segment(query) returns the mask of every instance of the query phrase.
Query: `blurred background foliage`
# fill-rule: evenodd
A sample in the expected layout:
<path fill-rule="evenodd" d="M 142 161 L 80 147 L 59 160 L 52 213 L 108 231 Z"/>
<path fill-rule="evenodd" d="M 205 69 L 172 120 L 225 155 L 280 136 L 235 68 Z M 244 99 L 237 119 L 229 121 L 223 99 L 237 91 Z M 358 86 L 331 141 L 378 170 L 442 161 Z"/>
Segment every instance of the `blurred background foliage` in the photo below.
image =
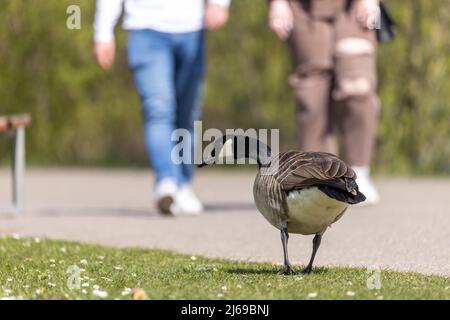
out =
<path fill-rule="evenodd" d="M 146 156 L 143 144 L 139 103 L 126 62 L 126 33 L 117 28 L 118 56 L 113 70 L 104 74 L 97 67 L 92 58 L 92 24 L 95 7 L 95 0 L 1 0 L 0 7 L 0 114 L 28 112 L 32 114 L 34 122 L 28 133 L 28 159 L 32 165 L 69 165 L 86 166 L 115 165 L 138 166 L 146 165 Z M 399 34 L 394 42 L 382 45 L 379 53 L 380 93 L 383 105 L 374 167 L 378 173 L 450 174 L 450 36 L 450 0 L 431 1 L 425 0 L 389 0 L 389 7 L 398 24 Z M 230 24 L 223 30 L 209 34 L 208 47 L 209 55 L 204 116 L 204 128 L 280 128 L 282 148 L 296 148 L 295 133 L 295 110 L 293 96 L 286 80 L 291 70 L 291 61 L 284 44 L 276 39 L 268 30 L 266 21 L 267 7 L 265 0 L 233 0 Z M 80 5 L 82 12 L 82 30 L 68 30 L 66 26 L 66 8 L 72 4 Z M 0 140 L 0 159 L 6 161 L 6 142 Z"/>

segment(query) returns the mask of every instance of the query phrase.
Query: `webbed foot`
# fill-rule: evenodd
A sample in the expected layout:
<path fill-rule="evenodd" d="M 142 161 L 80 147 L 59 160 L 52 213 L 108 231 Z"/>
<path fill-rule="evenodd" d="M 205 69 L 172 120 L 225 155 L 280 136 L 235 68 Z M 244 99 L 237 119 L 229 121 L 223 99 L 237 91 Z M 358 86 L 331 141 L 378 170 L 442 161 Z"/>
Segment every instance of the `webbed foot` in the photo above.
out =
<path fill-rule="evenodd" d="M 293 275 L 294 273 L 294 271 L 291 266 L 284 266 L 283 270 L 282 270 L 277 274 L 282 275 Z"/>
<path fill-rule="evenodd" d="M 302 270 L 301 273 L 304 274 L 311 274 L 313 270 L 312 266 L 308 266 Z"/>

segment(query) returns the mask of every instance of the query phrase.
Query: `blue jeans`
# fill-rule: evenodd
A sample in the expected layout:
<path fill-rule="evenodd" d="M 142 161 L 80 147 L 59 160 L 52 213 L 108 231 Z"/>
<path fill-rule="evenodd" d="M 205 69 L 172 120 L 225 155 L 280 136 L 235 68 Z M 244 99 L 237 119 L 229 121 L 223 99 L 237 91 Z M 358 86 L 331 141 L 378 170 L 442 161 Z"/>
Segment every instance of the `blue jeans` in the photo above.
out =
<path fill-rule="evenodd" d="M 175 164 L 171 158 L 172 149 L 179 142 L 171 140 L 172 132 L 178 128 L 186 129 L 191 133 L 192 151 L 194 147 L 194 121 L 199 119 L 201 110 L 202 88 L 205 65 L 205 56 L 204 52 L 205 36 L 203 31 L 176 34 L 159 32 L 148 29 L 141 30 L 130 30 L 128 36 L 128 60 L 141 101 L 143 114 L 146 146 L 150 161 L 156 176 L 156 183 L 166 178 L 174 178 L 179 185 L 188 183 L 192 178 L 194 169 L 193 158 L 190 164 Z"/>

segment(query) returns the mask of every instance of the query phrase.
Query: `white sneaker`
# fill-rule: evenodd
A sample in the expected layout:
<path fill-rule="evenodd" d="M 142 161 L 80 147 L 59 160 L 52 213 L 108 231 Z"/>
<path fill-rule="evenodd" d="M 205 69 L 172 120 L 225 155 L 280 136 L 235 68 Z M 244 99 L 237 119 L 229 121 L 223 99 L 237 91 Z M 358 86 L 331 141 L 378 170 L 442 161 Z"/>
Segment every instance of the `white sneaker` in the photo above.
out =
<path fill-rule="evenodd" d="M 156 202 L 157 206 L 161 213 L 166 214 L 173 214 L 172 209 L 173 211 L 173 207 L 175 200 L 175 196 L 178 190 L 178 187 L 175 179 L 167 178 L 156 184 L 155 189 L 155 194 Z"/>
<path fill-rule="evenodd" d="M 173 205 L 173 215 L 197 215 L 203 212 L 203 206 L 200 201 L 197 197 L 192 189 L 189 185 L 182 185 L 178 190 L 175 196 L 175 201 Z"/>
<path fill-rule="evenodd" d="M 353 169 L 357 175 L 356 183 L 358 184 L 359 190 L 361 192 L 366 196 L 366 200 L 359 205 L 363 206 L 370 206 L 378 204 L 380 201 L 380 197 L 376 187 L 372 180 L 370 176 L 368 167 L 353 167 Z"/>

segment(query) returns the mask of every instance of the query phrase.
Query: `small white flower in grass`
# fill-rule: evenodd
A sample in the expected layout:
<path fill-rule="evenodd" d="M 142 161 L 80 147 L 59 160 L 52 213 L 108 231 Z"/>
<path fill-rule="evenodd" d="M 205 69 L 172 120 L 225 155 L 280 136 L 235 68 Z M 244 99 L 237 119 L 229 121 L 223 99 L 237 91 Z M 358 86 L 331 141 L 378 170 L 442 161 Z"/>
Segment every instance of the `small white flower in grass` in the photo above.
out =
<path fill-rule="evenodd" d="M 450 286 L 447 286 L 447 288 L 446 286 L 444 290 L 449 290 L 450 288 Z"/>
<path fill-rule="evenodd" d="M 221 288 L 223 291 L 227 291 L 227 287 L 226 286 L 222 286 Z"/>
<path fill-rule="evenodd" d="M 111 282 L 112 280 L 112 279 L 105 277 L 99 277 L 102 279 L 106 281 L 107 281 Z"/>
<path fill-rule="evenodd" d="M 352 286 L 354 284 L 350 281 L 348 281 L 348 285 Z"/>
<path fill-rule="evenodd" d="M 130 288 L 126 288 L 122 291 L 121 295 L 122 293 L 122 296 L 130 295 L 132 291 L 132 289 Z"/>
<path fill-rule="evenodd" d="M 10 289 L 3 289 L 4 294 L 7 295 L 11 294 L 12 292 L 12 290 Z"/>
<path fill-rule="evenodd" d="M 100 260 L 104 260 L 104 256 L 98 256 L 97 258 Z"/>
<path fill-rule="evenodd" d="M 85 270 L 87 269 L 81 268 L 79 269 L 80 273 L 83 272 L 87 271 Z"/>
<path fill-rule="evenodd" d="M 82 277 L 83 280 L 90 280 L 90 277 L 86 276 Z"/>
<path fill-rule="evenodd" d="M 23 285 L 23 288 L 26 289 L 30 288 L 30 286 L 28 285 Z"/>
<path fill-rule="evenodd" d="M 348 296 L 355 296 L 355 292 L 351 291 L 347 291 L 346 294 Z"/>
<path fill-rule="evenodd" d="M 50 267 L 53 268 L 57 266 L 55 264 L 51 264 Z"/>
<path fill-rule="evenodd" d="M 57 261 L 54 259 L 49 259 L 50 264 L 51 263 L 55 263 Z"/>
<path fill-rule="evenodd" d="M 88 293 L 86 289 L 82 289 L 81 291 L 83 294 L 87 294 Z"/>
<path fill-rule="evenodd" d="M 8 282 L 12 282 L 13 280 L 13 278 L 7 278 L 6 281 Z"/>
<path fill-rule="evenodd" d="M 56 287 L 56 284 L 49 282 L 48 285 L 50 287 Z"/>
<path fill-rule="evenodd" d="M 61 247 L 60 250 L 62 253 L 66 253 L 67 251 L 66 247 Z"/>
<path fill-rule="evenodd" d="M 40 289 L 36 289 L 35 292 L 36 295 L 41 295 L 42 291 Z"/>
<path fill-rule="evenodd" d="M 243 288 L 242 287 L 242 286 L 238 284 L 236 287 L 239 289 Z"/>
<path fill-rule="evenodd" d="M 40 243 L 41 241 L 41 239 L 37 237 L 35 237 L 34 240 L 35 243 Z"/>
<path fill-rule="evenodd" d="M 86 265 L 87 264 L 87 260 L 86 259 L 82 259 L 81 261 L 80 259 L 80 264 L 82 264 Z"/>
<path fill-rule="evenodd" d="M 114 269 L 117 270 L 123 270 L 123 267 L 121 266 L 114 266 Z"/>
<path fill-rule="evenodd" d="M 88 283 L 82 283 L 81 286 L 84 287 L 88 287 L 91 285 Z"/>
<path fill-rule="evenodd" d="M 96 296 L 100 298 L 104 298 L 108 297 L 108 293 L 106 291 L 98 290 L 93 290 L 93 292 L 92 292 L 94 296 Z"/>
<path fill-rule="evenodd" d="M 205 272 L 209 270 L 205 267 L 203 266 L 202 266 L 199 267 L 195 270 L 198 272 Z"/>
<path fill-rule="evenodd" d="M 197 257 L 196 256 L 192 256 L 189 258 L 193 261 L 196 261 L 197 259 Z"/>
<path fill-rule="evenodd" d="M 308 293 L 308 298 L 315 298 L 319 295 L 318 294 L 317 292 L 310 292 L 312 293 Z"/>
<path fill-rule="evenodd" d="M 221 298 L 219 297 L 224 297 L 224 294 L 223 293 L 219 293 L 218 292 L 217 297 Z"/>
<path fill-rule="evenodd" d="M 95 290 L 99 290 L 100 289 L 99 285 L 93 285 L 93 289 Z"/>
<path fill-rule="evenodd" d="M 131 273 L 132 278 L 133 277 L 136 277 L 138 275 L 135 273 Z"/>

